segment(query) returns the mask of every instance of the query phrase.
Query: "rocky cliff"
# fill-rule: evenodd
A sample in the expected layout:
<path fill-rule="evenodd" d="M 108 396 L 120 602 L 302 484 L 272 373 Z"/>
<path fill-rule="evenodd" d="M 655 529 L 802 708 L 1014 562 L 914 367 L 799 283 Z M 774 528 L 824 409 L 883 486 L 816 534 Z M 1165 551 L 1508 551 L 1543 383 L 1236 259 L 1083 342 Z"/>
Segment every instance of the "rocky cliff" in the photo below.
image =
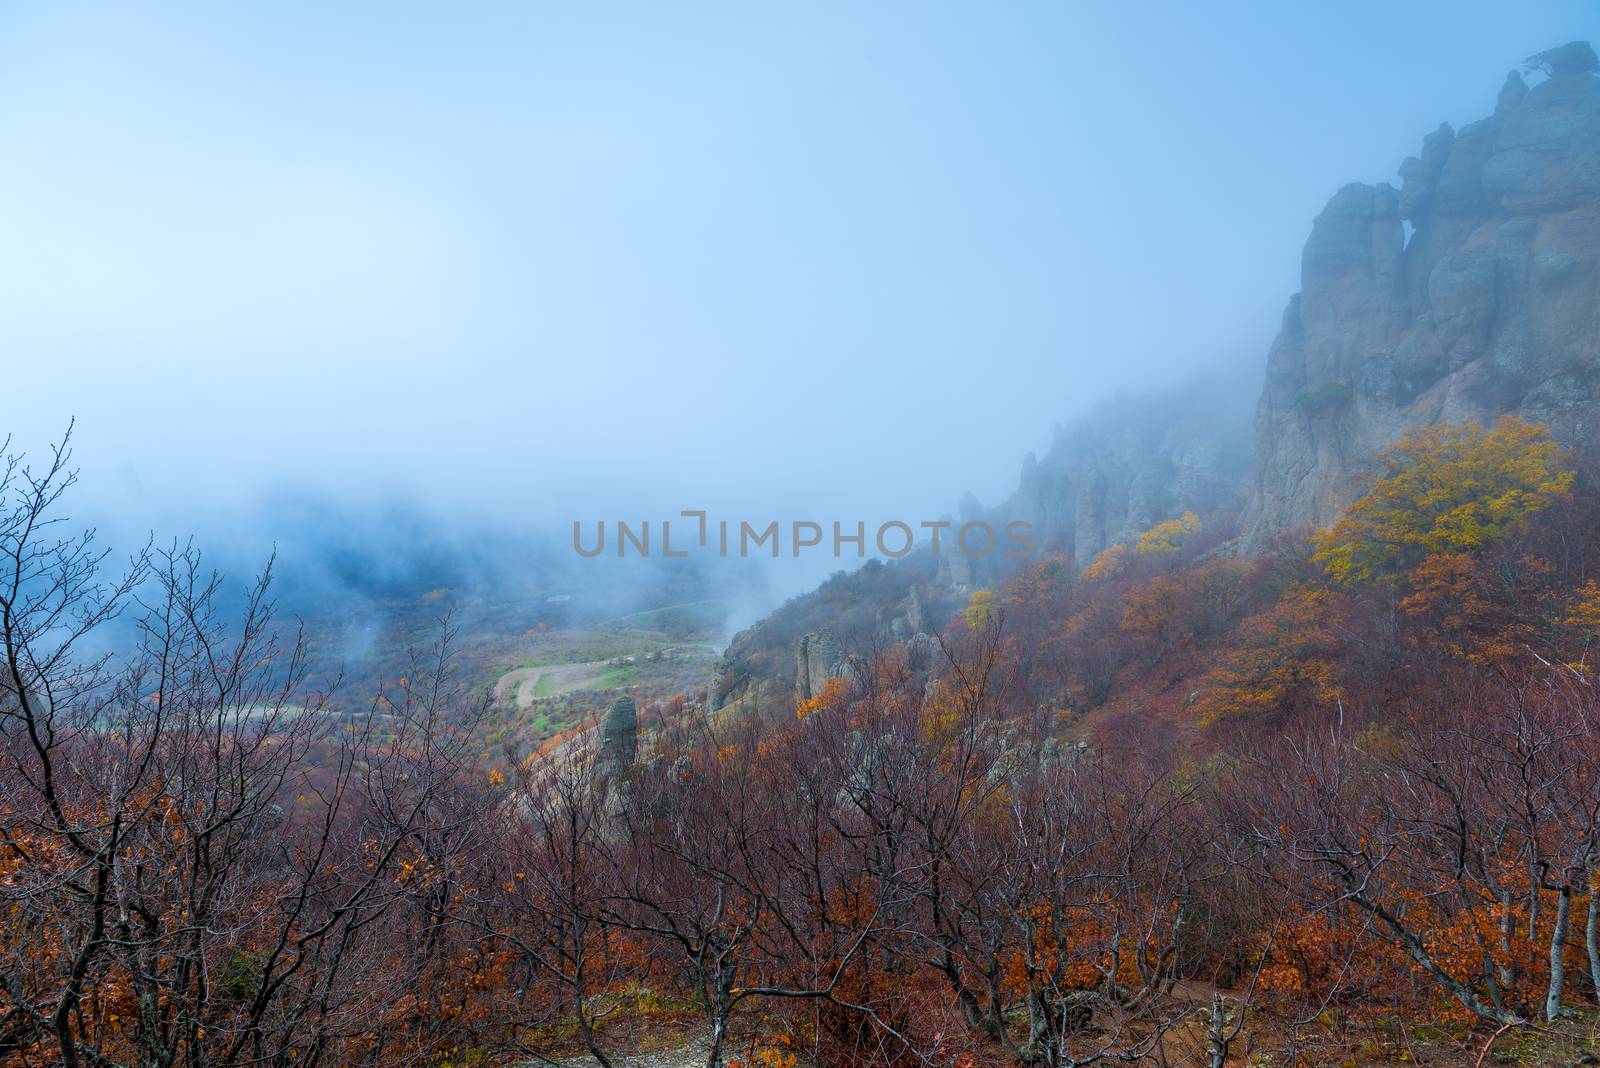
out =
<path fill-rule="evenodd" d="M 1441 422 L 1490 421 L 1506 413 L 1547 423 L 1569 443 L 1592 435 L 1600 370 L 1600 79 L 1590 45 L 1574 43 L 1530 59 L 1529 71 L 1545 77 L 1530 89 L 1519 73 L 1509 74 L 1492 116 L 1459 129 L 1441 125 L 1399 169 L 1400 186 L 1350 184 L 1338 191 L 1315 221 L 1302 258 L 1302 291 L 1291 299 L 1270 355 L 1256 418 L 1256 455 L 1250 500 L 1242 521 L 1243 548 L 1249 552 L 1284 530 L 1332 523 L 1374 471 L 1376 456 L 1409 428 Z"/>
<path fill-rule="evenodd" d="M 1254 552 L 1280 533 L 1333 522 L 1375 472 L 1378 455 L 1411 427 L 1458 421 L 1490 422 L 1507 413 L 1546 423 L 1569 444 L 1586 443 L 1600 413 L 1600 64 L 1588 44 L 1573 43 L 1530 59 L 1531 89 L 1520 73 L 1509 74 L 1491 116 L 1457 130 L 1441 125 L 1397 171 L 1401 183 L 1342 187 L 1315 221 L 1302 257 L 1302 291 L 1291 299 L 1261 382 L 1255 375 L 1214 371 L 1187 382 L 1112 401 L 1059 430 L 1045 456 L 1026 459 L 1016 492 L 992 511 L 964 499 L 959 518 L 1031 522 L 1036 544 L 1085 564 L 1100 552 L 1186 510 L 1222 517 L 1242 507 L 1236 550 Z M 940 630 L 972 589 L 1003 579 L 1007 562 L 997 554 L 977 561 L 920 551 L 903 560 L 840 575 L 734 638 L 709 689 L 710 709 L 762 688 L 779 703 L 807 694 L 841 656 Z"/>
<path fill-rule="evenodd" d="M 1088 415 L 1057 429 L 1051 449 L 1040 459 L 1030 454 L 1024 462 L 1016 492 L 993 513 L 998 523 L 1018 519 L 1031 523 L 1041 545 L 1062 551 L 1083 565 L 1110 545 L 1127 542 L 1158 522 L 1192 509 L 1198 512 L 1230 512 L 1242 505 L 1249 472 L 1249 406 L 1254 393 L 1252 380 L 1239 371 L 1217 369 L 1189 381 L 1105 403 Z"/>
<path fill-rule="evenodd" d="M 1017 490 L 998 506 L 986 510 L 969 493 L 959 504 L 954 522 L 984 521 L 998 532 L 1014 519 L 1029 522 L 1037 554 L 1063 553 L 1083 564 L 1110 545 L 1126 541 L 1160 521 L 1192 509 L 1206 514 L 1233 513 L 1242 506 L 1249 473 L 1249 414 L 1255 376 L 1235 370 L 1207 374 L 1185 382 L 1115 399 L 1058 429 L 1045 456 L 1026 458 Z M 919 667 L 931 664 L 937 634 L 974 589 L 999 582 L 1021 562 L 996 551 L 976 559 L 952 550 L 949 536 L 937 558 L 926 544 L 902 560 L 870 562 L 855 572 L 837 574 L 813 592 L 797 597 L 732 640 L 708 684 L 707 708 L 714 713 L 735 702 L 788 710 L 794 700 L 813 697 L 826 679 L 850 672 L 851 659 L 902 641 Z"/>

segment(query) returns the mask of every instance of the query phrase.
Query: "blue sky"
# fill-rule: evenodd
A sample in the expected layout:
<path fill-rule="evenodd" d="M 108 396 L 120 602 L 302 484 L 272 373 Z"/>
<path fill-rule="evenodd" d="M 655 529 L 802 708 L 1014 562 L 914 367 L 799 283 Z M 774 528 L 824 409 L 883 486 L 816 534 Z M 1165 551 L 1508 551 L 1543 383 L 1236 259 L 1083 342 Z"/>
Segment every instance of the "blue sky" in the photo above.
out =
<path fill-rule="evenodd" d="M 939 515 L 967 488 L 992 501 L 1011 487 L 1023 452 L 1047 446 L 1052 425 L 1103 396 L 1216 360 L 1260 362 L 1291 291 L 1309 221 L 1343 182 L 1387 180 L 1430 128 L 1487 115 L 1505 72 L 1537 49 L 1600 34 L 1596 3 L 1345 3 L 1334 4 L 408 5 L 0 5 L 0 383 L 15 444 L 37 449 L 75 414 L 86 486 L 135 525 L 208 525 L 283 490 L 358 502 L 412 497 L 449 514 L 522 525 L 695 506 L 830 516 Z"/>

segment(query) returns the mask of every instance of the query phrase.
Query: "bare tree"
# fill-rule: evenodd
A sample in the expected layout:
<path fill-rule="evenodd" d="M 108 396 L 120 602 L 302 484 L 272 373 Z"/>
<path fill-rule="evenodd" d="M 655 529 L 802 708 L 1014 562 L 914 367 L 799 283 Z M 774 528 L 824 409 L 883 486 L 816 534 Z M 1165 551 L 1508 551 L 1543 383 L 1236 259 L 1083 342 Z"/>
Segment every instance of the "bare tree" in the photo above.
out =
<path fill-rule="evenodd" d="M 0 897 L 25 922 L 8 924 L 6 1050 L 42 1050 L 65 1065 L 195 1065 L 355 1063 L 383 1047 L 382 990 L 370 976 L 393 969 L 392 942 L 373 935 L 423 894 L 447 859 L 427 854 L 451 830 L 445 802 L 460 760 L 445 648 L 393 699 L 361 716 L 336 713 L 325 695 L 308 690 L 305 635 L 275 622 L 269 597 L 271 565 L 247 592 L 235 626 L 224 625 L 218 607 L 222 582 L 189 546 L 137 553 L 120 577 L 106 578 L 92 532 L 58 538 L 52 510 L 73 481 L 64 444 L 41 474 L 11 459 L 0 482 L 8 507 L 0 521 L 0 628 L 7 682 L 0 708 L 0 782 L 7 800 L 0 822 L 0 845 L 8 872 Z"/>

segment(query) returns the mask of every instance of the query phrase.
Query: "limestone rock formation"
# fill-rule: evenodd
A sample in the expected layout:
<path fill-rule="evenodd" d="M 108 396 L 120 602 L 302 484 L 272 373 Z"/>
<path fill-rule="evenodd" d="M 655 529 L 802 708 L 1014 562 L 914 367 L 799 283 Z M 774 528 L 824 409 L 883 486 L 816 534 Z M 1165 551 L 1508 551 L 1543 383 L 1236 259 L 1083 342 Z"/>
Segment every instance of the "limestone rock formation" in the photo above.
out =
<path fill-rule="evenodd" d="M 800 641 L 796 656 L 797 664 L 795 691 L 797 699 L 808 700 L 816 696 L 828 679 L 850 675 L 850 665 L 832 631 L 825 631 L 807 633 Z"/>
<path fill-rule="evenodd" d="M 1027 521 L 1039 546 L 1061 549 L 1083 565 L 1111 545 L 1128 542 L 1155 523 L 1191 510 L 1202 512 L 1235 510 L 1242 502 L 1249 472 L 1249 387 L 1241 388 L 1241 376 L 1222 371 L 1169 387 L 1115 400 L 1058 430 L 1051 448 L 1042 459 L 1030 454 L 1024 461 L 1017 491 L 995 513 L 998 522 Z"/>
<path fill-rule="evenodd" d="M 913 635 L 925 633 L 928 629 L 928 623 L 921 595 L 917 586 L 913 585 L 909 589 L 907 613 L 904 618 L 908 629 Z"/>
<path fill-rule="evenodd" d="M 603 833 L 611 837 L 621 833 L 621 819 L 635 807 L 637 794 L 635 786 L 628 773 L 634 766 L 638 756 L 638 721 L 636 703 L 632 697 L 622 697 L 613 702 L 602 717 L 596 731 L 593 769 L 595 786 L 600 791 L 601 809 L 608 821 Z"/>
<path fill-rule="evenodd" d="M 973 558 L 963 553 L 953 538 L 947 539 L 950 543 L 941 545 L 940 568 L 941 579 L 955 592 L 963 595 L 972 591 L 977 584 Z"/>
<path fill-rule="evenodd" d="M 1600 368 L 1600 81 L 1590 46 L 1577 42 L 1529 60 L 1550 76 L 1530 89 L 1519 74 L 1508 75 L 1492 116 L 1456 130 L 1441 125 L 1399 169 L 1400 185 L 1346 185 L 1316 219 L 1302 257 L 1302 292 L 1291 299 L 1272 350 L 1256 419 L 1256 465 L 1249 503 L 1242 521 L 1244 550 L 1257 550 L 1275 534 L 1306 525 L 1327 526 L 1354 498 L 1375 470 L 1377 455 L 1409 428 L 1441 422 L 1492 421 L 1505 413 L 1545 422 L 1564 440 L 1579 444 L 1593 433 Z"/>
<path fill-rule="evenodd" d="M 636 703 L 632 697 L 622 697 L 613 702 L 600 721 L 597 732 L 595 763 L 598 777 L 616 775 L 632 767 L 637 757 L 638 737 L 638 723 Z"/>
<path fill-rule="evenodd" d="M 937 635 L 974 589 L 1000 582 L 1023 561 L 1004 556 L 1007 523 L 1027 521 L 1036 553 L 1065 552 L 1084 564 L 1110 544 L 1128 541 L 1156 523 L 1192 509 L 1203 513 L 1238 509 L 1249 480 L 1250 405 L 1256 392 L 1254 376 L 1221 370 L 1172 386 L 1112 400 L 1059 431 L 1044 458 L 1028 457 L 1018 489 L 996 508 L 985 510 L 968 494 L 943 536 L 937 558 L 927 545 L 888 565 L 872 560 L 856 572 L 839 574 L 734 637 L 708 681 L 706 708 L 714 714 L 748 694 L 770 694 L 778 703 L 811 698 L 828 678 L 851 670 L 837 636 L 857 650 L 906 640 L 914 669 L 937 664 Z M 977 559 L 960 553 L 955 529 L 967 521 L 984 521 L 995 531 L 998 548 Z"/>

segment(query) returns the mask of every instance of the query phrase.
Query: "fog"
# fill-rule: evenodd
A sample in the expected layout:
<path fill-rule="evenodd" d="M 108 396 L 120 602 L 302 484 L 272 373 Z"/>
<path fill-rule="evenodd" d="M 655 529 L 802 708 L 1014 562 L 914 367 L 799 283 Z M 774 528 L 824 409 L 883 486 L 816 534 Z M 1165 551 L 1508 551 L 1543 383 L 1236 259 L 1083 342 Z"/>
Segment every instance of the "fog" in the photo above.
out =
<path fill-rule="evenodd" d="M 226 556 L 336 559 L 341 545 L 408 569 L 436 552 L 497 575 L 573 564 L 565 540 L 573 520 L 645 519 L 700 507 L 729 518 L 928 519 L 949 512 L 964 490 L 992 502 L 1013 487 L 1022 454 L 1048 446 L 1053 426 L 1109 395 L 1213 365 L 1258 367 L 1297 279 L 1300 246 L 1319 208 L 1343 182 L 1387 180 L 1428 129 L 1487 115 L 1503 73 L 1537 50 L 1596 32 L 1595 7 L 1590 0 L 1532 6 L 1476 3 L 1202 6 L 1058 5 L 695 6 L 475 6 L 470 13 L 420 6 L 11 5 L 0 11 L 0 345 L 0 380 L 13 447 L 39 451 L 76 417 L 77 511 L 121 540 L 194 532 Z M 726 573 L 747 618 L 829 567 L 814 560 Z"/>

